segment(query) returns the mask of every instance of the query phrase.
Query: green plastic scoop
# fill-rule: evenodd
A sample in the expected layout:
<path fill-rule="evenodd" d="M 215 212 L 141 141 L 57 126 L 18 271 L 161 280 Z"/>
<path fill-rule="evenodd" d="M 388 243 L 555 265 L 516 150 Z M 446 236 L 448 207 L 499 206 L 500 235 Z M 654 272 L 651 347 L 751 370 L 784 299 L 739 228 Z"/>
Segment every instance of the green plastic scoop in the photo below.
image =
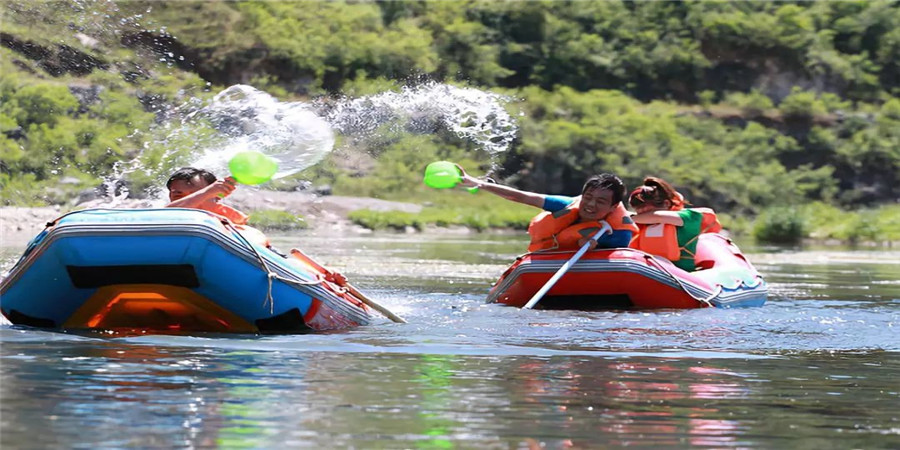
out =
<path fill-rule="evenodd" d="M 424 183 L 428 186 L 437 189 L 446 189 L 453 188 L 462 181 L 461 173 L 454 163 L 447 161 L 438 161 L 430 164 L 425 168 Z M 479 189 L 476 187 L 467 189 L 472 193 L 476 193 Z"/>
<path fill-rule="evenodd" d="M 228 163 L 229 170 L 233 178 L 239 183 L 247 185 L 256 185 L 264 183 L 270 180 L 278 170 L 278 163 L 274 159 L 259 152 L 253 151 L 238 152 Z"/>

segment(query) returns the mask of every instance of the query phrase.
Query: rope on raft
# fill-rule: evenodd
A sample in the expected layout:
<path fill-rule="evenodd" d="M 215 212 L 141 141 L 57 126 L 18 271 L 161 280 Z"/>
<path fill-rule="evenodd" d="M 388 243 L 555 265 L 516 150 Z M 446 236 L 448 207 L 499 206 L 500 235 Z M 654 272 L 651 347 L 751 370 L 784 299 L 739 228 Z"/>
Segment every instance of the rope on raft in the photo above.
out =
<path fill-rule="evenodd" d="M 712 302 L 712 300 L 719 296 L 722 291 L 722 285 L 717 285 L 714 291 L 708 296 L 704 298 L 696 296 L 689 290 L 686 287 L 680 279 L 673 274 L 662 264 L 657 259 L 657 257 L 651 254 L 645 253 L 645 258 L 649 261 L 653 261 L 657 267 L 669 276 L 681 289 L 695 300 L 711 307 L 715 306 Z"/>
<path fill-rule="evenodd" d="M 235 228 L 231 222 L 225 219 L 221 222 L 228 228 L 251 250 L 258 260 L 261 269 L 265 271 L 267 275 L 267 290 L 266 297 L 263 303 L 263 307 L 269 306 L 269 314 L 274 314 L 273 280 L 277 280 L 290 285 L 299 286 L 308 286 L 320 284 L 325 280 L 317 274 L 316 279 L 309 281 L 301 281 L 289 279 L 280 276 L 270 269 L 269 265 L 253 244 Z"/>

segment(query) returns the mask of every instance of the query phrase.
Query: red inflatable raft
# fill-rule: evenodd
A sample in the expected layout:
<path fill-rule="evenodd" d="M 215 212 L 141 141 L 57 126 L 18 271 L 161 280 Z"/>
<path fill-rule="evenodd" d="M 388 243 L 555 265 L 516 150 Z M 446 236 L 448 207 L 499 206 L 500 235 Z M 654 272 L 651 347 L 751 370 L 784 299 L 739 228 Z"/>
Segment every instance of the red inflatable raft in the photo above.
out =
<path fill-rule="evenodd" d="M 718 234 L 709 233 L 699 236 L 695 260 L 698 270 L 687 273 L 666 259 L 628 248 L 597 250 L 585 253 L 537 304 L 536 308 L 593 310 L 600 309 L 644 309 L 761 306 L 767 299 L 767 285 L 761 276 L 730 239 Z M 504 273 L 489 293 L 488 302 L 521 307 L 571 258 L 574 252 L 537 252 L 523 255 Z"/>

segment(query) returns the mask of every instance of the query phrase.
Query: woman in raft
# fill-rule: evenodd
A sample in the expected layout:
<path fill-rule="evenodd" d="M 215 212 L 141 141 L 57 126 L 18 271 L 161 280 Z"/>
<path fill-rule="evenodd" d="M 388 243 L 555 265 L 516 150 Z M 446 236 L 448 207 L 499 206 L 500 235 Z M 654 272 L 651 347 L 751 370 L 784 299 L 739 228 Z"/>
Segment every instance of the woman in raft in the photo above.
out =
<path fill-rule="evenodd" d="M 629 204 L 637 212 L 632 218 L 639 227 L 639 231 L 631 242 L 631 247 L 652 254 L 664 257 L 685 271 L 692 271 L 696 269 L 694 257 L 699 234 L 720 232 L 722 228 L 713 210 L 709 208 L 686 208 L 686 200 L 668 182 L 656 177 L 646 177 L 641 186 L 632 191 L 629 197 Z"/>
<path fill-rule="evenodd" d="M 577 250 L 590 241 L 589 249 L 627 247 L 633 236 L 638 230 L 622 203 L 626 191 L 622 180 L 614 175 L 606 173 L 591 177 L 584 185 L 580 196 L 574 197 L 542 194 L 524 191 L 474 178 L 469 175 L 458 165 L 462 180 L 460 184 L 467 187 L 477 187 L 482 190 L 512 201 L 544 209 L 531 222 L 527 231 L 532 239 L 527 251 L 557 250 L 564 251 Z M 612 232 L 604 235 L 595 240 L 589 240 L 601 227 L 600 220 L 605 220 L 612 227 Z"/>

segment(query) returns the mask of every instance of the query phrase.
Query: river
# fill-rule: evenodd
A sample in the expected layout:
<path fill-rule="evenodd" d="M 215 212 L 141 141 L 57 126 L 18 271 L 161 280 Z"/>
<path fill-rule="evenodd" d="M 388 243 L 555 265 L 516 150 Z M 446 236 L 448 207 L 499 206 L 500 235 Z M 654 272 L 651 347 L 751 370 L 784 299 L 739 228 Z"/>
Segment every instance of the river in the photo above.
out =
<path fill-rule="evenodd" d="M 301 233 L 273 239 L 278 248 L 300 247 L 320 261 L 341 270 L 360 289 L 410 322 L 397 325 L 379 316 L 373 324 L 345 332 L 284 336 L 160 336 L 114 337 L 68 334 L 5 326 L 0 329 L 0 443 L 5 448 L 216 447 L 285 448 L 583 448 L 628 447 L 900 448 L 900 250 L 744 248 L 770 285 L 770 301 L 761 308 L 613 312 L 529 311 L 483 303 L 490 285 L 525 246 L 522 236 L 385 234 L 322 237 Z M 25 243 L 5 244 L 0 253 L 6 271 Z"/>

